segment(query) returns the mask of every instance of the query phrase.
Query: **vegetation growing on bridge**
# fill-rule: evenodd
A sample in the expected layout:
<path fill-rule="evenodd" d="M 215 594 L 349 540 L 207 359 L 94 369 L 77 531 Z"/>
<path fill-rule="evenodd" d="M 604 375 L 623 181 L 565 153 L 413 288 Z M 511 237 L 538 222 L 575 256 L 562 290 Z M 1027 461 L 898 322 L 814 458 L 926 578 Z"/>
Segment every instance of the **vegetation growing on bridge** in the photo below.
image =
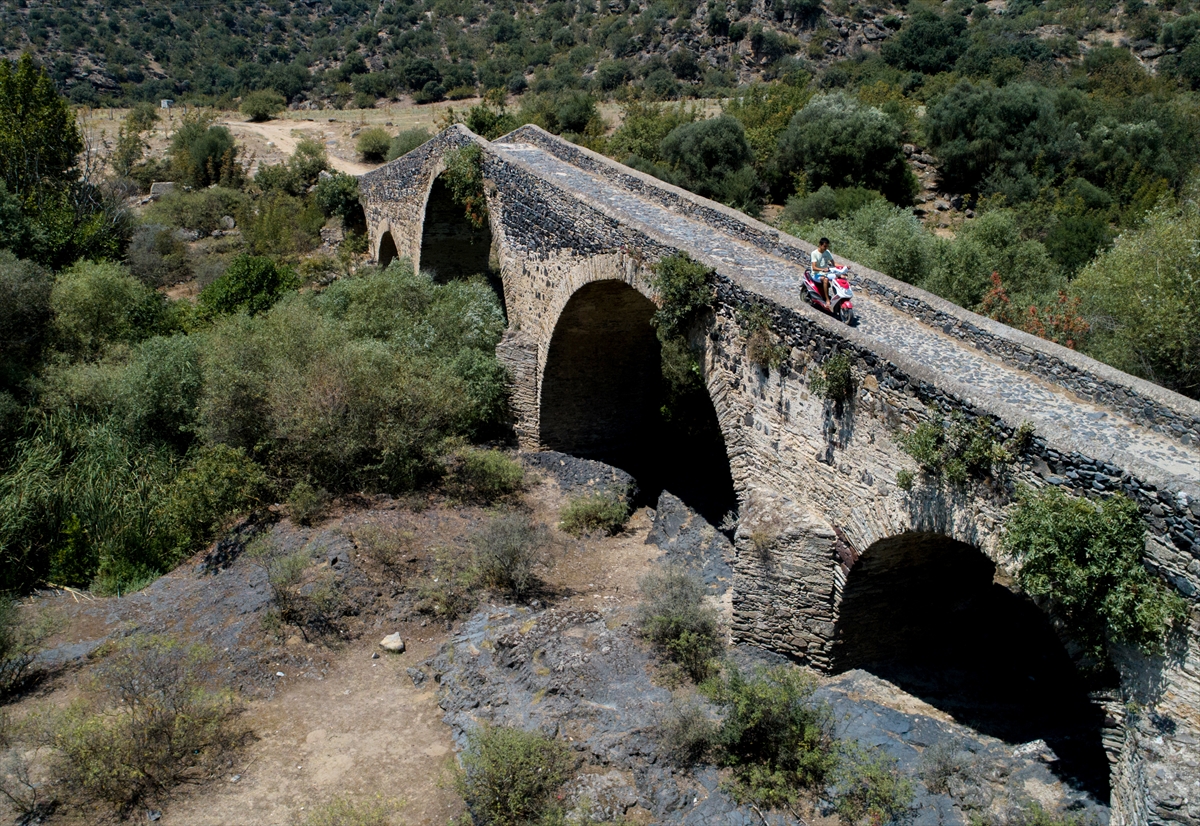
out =
<path fill-rule="evenodd" d="M 651 285 L 659 295 L 659 307 L 652 319 L 661 339 L 685 337 L 706 312 L 710 311 L 715 301 L 713 281 L 715 273 L 712 269 L 691 259 L 687 253 L 682 252 L 663 258 L 652 267 Z"/>
<path fill-rule="evenodd" d="M 448 152 L 444 158 L 445 170 L 442 176 L 455 202 L 463 207 L 466 219 L 476 229 L 482 228 L 487 224 L 488 212 L 482 166 L 482 150 L 479 145 L 473 143 Z"/>
<path fill-rule="evenodd" d="M 968 417 L 957 410 L 947 418 L 940 411 L 932 410 L 928 419 L 922 422 L 911 432 L 900 436 L 900 446 L 918 462 L 923 473 L 931 478 L 946 481 L 953 485 L 962 485 L 972 479 L 982 480 L 998 475 L 1019 458 L 1027 447 L 1033 433 L 1032 426 L 1023 425 L 1012 438 L 1006 439 L 997 424 L 987 416 Z M 901 488 L 911 487 L 911 475 L 905 475 Z"/>
<path fill-rule="evenodd" d="M 1052 612 L 1063 620 L 1065 632 L 1079 644 L 1088 663 L 1098 670 L 1108 665 L 1111 645 L 1134 645 L 1149 655 L 1161 654 L 1170 629 L 1187 618 L 1187 602 L 1144 565 L 1145 529 L 1137 504 L 1119 493 L 1101 501 L 1069 496 L 1054 486 L 1040 491 L 1022 490 L 1019 503 L 1008 520 L 1004 545 L 1021 563 L 1017 581 L 1029 595 L 1047 600 Z"/>
<path fill-rule="evenodd" d="M 854 382 L 851 359 L 847 353 L 841 352 L 831 356 L 812 372 L 809 382 L 810 389 L 818 396 L 837 403 L 846 402 L 854 393 Z"/>

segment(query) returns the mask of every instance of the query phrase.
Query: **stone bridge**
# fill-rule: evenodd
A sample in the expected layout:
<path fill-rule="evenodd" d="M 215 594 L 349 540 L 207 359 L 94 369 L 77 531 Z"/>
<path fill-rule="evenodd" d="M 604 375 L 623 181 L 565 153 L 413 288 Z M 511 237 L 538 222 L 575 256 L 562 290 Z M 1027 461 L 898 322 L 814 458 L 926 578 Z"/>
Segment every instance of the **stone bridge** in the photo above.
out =
<path fill-rule="evenodd" d="M 656 180 L 528 125 L 490 143 L 455 125 L 414 151 L 360 179 L 372 250 L 383 265 L 400 255 L 440 279 L 489 271 L 502 291 L 509 327 L 498 351 L 511 373 L 513 406 L 520 445 L 606 459 L 689 497 L 716 523 L 726 508 L 737 509 L 732 635 L 826 671 L 877 663 L 898 684 L 956 714 L 954 691 L 935 684 L 944 657 L 999 663 L 992 704 L 1010 724 L 1028 717 L 1027 728 L 994 726 L 1007 740 L 1045 736 L 1072 781 L 1110 798 L 1118 824 L 1200 823 L 1200 546 L 1200 404 L 1068 350 L 986 319 L 868 268 L 854 267 L 860 323 L 847 327 L 807 306 L 799 278 L 812 246 L 732 210 Z M 897 441 L 933 410 L 989 417 L 1009 434 L 1028 422 L 1036 434 L 1014 473 L 1018 481 L 1095 497 L 1122 491 L 1140 503 L 1148 530 L 1145 562 L 1191 601 L 1192 615 L 1161 659 L 1117 651 L 1118 671 L 1105 685 L 1079 680 L 1052 620 L 1011 587 L 1014 565 L 998 541 L 1012 500 L 1003 485 L 897 485 L 897 472 L 918 468 Z M 680 250 L 716 270 L 717 302 L 711 318 L 692 335 L 708 393 L 708 418 L 680 443 L 654 424 L 664 394 L 658 342 L 649 322 L 658 298 L 650 281 L 651 264 Z M 481 147 L 489 221 L 474 229 L 440 177 L 447 152 L 472 143 Z M 856 390 L 846 403 L 829 402 L 810 391 L 814 370 L 834 352 L 850 356 Z M 763 369 L 747 355 L 746 309 L 762 310 L 785 357 L 777 369 Z"/>

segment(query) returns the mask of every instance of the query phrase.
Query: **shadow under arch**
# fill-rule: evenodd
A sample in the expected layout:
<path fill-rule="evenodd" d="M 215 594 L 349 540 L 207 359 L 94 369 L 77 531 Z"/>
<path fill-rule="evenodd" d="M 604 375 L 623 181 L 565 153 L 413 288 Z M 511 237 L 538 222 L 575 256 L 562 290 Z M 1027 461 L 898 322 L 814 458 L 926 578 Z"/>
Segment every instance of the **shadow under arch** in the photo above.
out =
<path fill-rule="evenodd" d="M 1016 744 L 1043 738 L 1060 759 L 1052 768 L 1066 781 L 1103 801 L 1109 800 L 1109 767 L 1101 741 L 1104 712 L 1088 699 L 1089 685 L 1074 665 L 1045 614 L 1028 597 L 999 582 L 995 564 L 976 548 L 935 533 L 911 532 L 878 541 L 864 551 L 847 576 L 839 608 L 832 654 L 835 673 L 859 667 L 887 680 L 982 733 Z"/>
<path fill-rule="evenodd" d="M 398 257 L 398 251 L 390 230 L 384 232 L 380 238 L 377 256 L 377 263 L 381 268 L 385 268 L 390 264 Z"/>
<path fill-rule="evenodd" d="M 651 321 L 657 306 L 626 282 L 614 279 L 593 281 L 578 289 L 565 304 L 551 337 L 540 391 L 540 440 L 546 448 L 606 462 L 629 472 L 638 482 L 642 502 L 654 506 L 661 490 L 669 490 L 715 525 L 737 504 L 722 432 L 706 389 L 676 401 L 669 417 L 662 412 L 668 391 L 663 376 L 662 351 Z"/>
<path fill-rule="evenodd" d="M 487 276 L 498 268 L 494 263 L 495 254 L 492 230 L 487 222 L 476 228 L 467 217 L 464 207 L 455 201 L 441 173 L 433 180 L 427 201 L 423 219 L 420 252 L 420 268 L 433 276 L 434 280 L 442 283 L 455 279 L 481 274 Z"/>

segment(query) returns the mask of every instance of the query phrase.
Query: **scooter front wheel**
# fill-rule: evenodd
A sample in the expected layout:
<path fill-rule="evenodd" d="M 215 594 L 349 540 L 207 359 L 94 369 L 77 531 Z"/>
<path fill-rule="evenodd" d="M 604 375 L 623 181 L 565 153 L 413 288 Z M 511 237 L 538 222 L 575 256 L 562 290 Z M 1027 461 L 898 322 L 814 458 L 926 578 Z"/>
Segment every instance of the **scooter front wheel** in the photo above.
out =
<path fill-rule="evenodd" d="M 836 308 L 835 314 L 838 319 L 846 325 L 850 325 L 853 321 L 854 317 L 854 313 L 852 308 L 844 306 L 840 306 Z"/>

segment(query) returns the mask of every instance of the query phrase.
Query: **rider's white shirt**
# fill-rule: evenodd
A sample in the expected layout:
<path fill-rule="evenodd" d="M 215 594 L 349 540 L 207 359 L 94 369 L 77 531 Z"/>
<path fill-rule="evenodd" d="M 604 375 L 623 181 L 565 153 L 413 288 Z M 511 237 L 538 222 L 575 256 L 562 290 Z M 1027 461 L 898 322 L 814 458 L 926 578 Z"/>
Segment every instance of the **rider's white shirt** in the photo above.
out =
<path fill-rule="evenodd" d="M 814 270 L 821 268 L 830 268 L 834 266 L 834 262 L 832 254 L 827 250 L 822 253 L 818 249 L 814 248 L 811 254 L 811 265 Z"/>

